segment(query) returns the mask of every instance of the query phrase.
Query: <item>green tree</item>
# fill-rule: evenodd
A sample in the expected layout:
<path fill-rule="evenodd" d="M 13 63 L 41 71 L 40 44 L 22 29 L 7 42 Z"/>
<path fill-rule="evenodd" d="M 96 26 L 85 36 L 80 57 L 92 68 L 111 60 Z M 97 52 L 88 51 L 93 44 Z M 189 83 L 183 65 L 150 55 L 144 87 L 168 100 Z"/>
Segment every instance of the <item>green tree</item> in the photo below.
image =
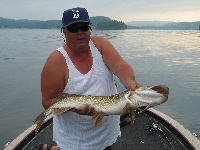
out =
<path fill-rule="evenodd" d="M 104 21 L 99 21 L 96 27 L 96 29 L 103 30 L 122 30 L 127 29 L 127 25 L 123 22 L 115 20 L 110 20 L 106 21 L 102 20 Z"/>

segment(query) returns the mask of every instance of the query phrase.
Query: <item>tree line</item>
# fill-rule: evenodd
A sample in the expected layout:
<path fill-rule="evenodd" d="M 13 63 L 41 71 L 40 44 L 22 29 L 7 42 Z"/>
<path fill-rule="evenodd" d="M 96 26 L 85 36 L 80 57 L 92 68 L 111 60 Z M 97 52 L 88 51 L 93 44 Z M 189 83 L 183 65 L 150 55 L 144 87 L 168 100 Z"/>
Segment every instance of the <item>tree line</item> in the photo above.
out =
<path fill-rule="evenodd" d="M 192 22 L 174 22 L 163 25 L 158 27 L 156 26 L 144 26 L 146 27 L 134 26 L 126 25 L 124 22 L 115 20 L 111 20 L 109 17 L 101 16 L 96 16 L 94 17 L 90 17 L 90 20 L 92 24 L 92 28 L 94 29 L 101 30 L 115 30 L 134 29 L 145 29 L 164 30 L 200 30 L 200 21 Z M 49 20 L 45 21 L 35 20 L 21 19 L 17 20 L 13 19 L 9 19 L 0 17 L 0 28 L 18 28 L 37 29 L 60 29 L 62 26 L 62 21 L 60 20 Z"/>
<path fill-rule="evenodd" d="M 58 29 L 62 27 L 62 21 L 60 20 L 49 20 L 45 21 L 35 20 L 21 19 L 17 20 L 13 19 L 9 19 L 0 17 L 0 28 L 19 28 L 36 29 L 51 29 L 53 28 Z M 108 17 L 101 16 L 97 16 L 95 17 L 90 17 L 90 20 L 93 26 L 93 29 L 106 30 L 120 30 L 127 29 L 127 27 L 125 23 L 120 21 L 114 20 L 112 20 Z"/>
<path fill-rule="evenodd" d="M 127 28 L 130 29 L 145 29 L 160 30 L 200 30 L 200 21 L 195 21 L 197 22 L 176 22 L 168 23 L 164 25 L 158 26 L 146 26 L 142 27 L 138 26 L 133 26 L 127 25 Z"/>

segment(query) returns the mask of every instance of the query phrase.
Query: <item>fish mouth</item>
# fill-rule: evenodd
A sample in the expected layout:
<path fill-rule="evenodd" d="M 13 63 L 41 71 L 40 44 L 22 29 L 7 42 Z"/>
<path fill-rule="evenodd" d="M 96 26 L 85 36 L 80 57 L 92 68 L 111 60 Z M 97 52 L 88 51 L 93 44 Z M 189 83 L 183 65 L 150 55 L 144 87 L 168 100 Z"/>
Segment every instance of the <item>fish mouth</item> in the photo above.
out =
<path fill-rule="evenodd" d="M 169 93 L 169 88 L 164 85 L 159 85 L 151 87 L 151 89 L 161 94 L 165 94 L 168 95 Z"/>

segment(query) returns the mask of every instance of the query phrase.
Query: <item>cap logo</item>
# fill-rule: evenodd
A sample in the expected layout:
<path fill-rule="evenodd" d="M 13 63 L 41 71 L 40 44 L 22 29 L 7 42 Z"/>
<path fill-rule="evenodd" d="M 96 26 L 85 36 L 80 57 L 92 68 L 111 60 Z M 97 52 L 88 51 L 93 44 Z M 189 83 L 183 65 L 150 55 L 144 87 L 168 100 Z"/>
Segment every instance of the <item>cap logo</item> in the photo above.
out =
<path fill-rule="evenodd" d="M 75 18 L 79 18 L 79 10 L 72 10 L 74 16 L 72 17 Z"/>

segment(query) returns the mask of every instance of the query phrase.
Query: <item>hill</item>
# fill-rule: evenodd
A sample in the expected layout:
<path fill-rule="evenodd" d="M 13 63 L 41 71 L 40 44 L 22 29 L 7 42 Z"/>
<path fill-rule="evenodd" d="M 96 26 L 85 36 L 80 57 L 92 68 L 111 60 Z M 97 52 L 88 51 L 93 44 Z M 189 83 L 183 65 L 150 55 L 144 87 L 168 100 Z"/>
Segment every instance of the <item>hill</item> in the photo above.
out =
<path fill-rule="evenodd" d="M 200 30 L 200 21 L 196 21 L 198 22 L 185 22 L 173 23 L 175 22 L 169 23 L 160 27 L 160 29 L 175 30 Z"/>
<path fill-rule="evenodd" d="M 55 20 L 42 21 L 38 20 L 33 20 L 21 19 L 17 20 L 13 19 L 9 19 L 0 17 L 0 28 L 22 28 L 33 29 L 31 28 L 40 29 L 45 29 L 56 28 L 60 28 L 61 26 L 61 21 Z"/>
<path fill-rule="evenodd" d="M 132 26 L 145 27 L 152 26 L 157 27 L 165 25 L 169 23 L 172 23 L 172 21 L 132 21 L 130 22 L 125 23 L 130 26 Z"/>
<path fill-rule="evenodd" d="M 127 28 L 130 29 L 150 29 L 167 30 L 200 30 L 200 21 L 192 22 L 180 22 L 164 21 L 131 21 L 133 22 L 128 22 L 127 24 Z"/>
<path fill-rule="evenodd" d="M 123 21 L 112 20 L 108 17 L 102 16 L 93 16 L 95 17 L 90 17 L 91 22 L 93 25 L 92 29 L 103 30 L 115 30 L 134 29 L 148 29 L 167 30 L 200 30 L 200 21 L 192 22 L 181 22 L 161 21 L 134 21 L 128 22 L 126 25 Z M 48 20 L 46 21 L 36 20 L 18 19 L 20 20 L 10 19 L 0 17 L 0 28 L 18 28 L 37 29 L 53 29 L 51 28 L 59 29 L 63 26 L 61 20 Z"/>
<path fill-rule="evenodd" d="M 50 20 L 44 21 L 36 20 L 18 19 L 20 20 L 10 19 L 0 17 L 0 28 L 19 28 L 36 29 L 50 29 L 55 28 L 60 29 L 62 26 L 62 21 L 60 20 Z M 90 21 L 92 22 L 93 26 L 94 29 L 107 30 L 120 30 L 127 29 L 127 28 L 126 24 L 120 21 L 114 20 L 112 20 L 108 17 L 101 16 L 98 16 L 94 17 L 90 17 Z"/>

